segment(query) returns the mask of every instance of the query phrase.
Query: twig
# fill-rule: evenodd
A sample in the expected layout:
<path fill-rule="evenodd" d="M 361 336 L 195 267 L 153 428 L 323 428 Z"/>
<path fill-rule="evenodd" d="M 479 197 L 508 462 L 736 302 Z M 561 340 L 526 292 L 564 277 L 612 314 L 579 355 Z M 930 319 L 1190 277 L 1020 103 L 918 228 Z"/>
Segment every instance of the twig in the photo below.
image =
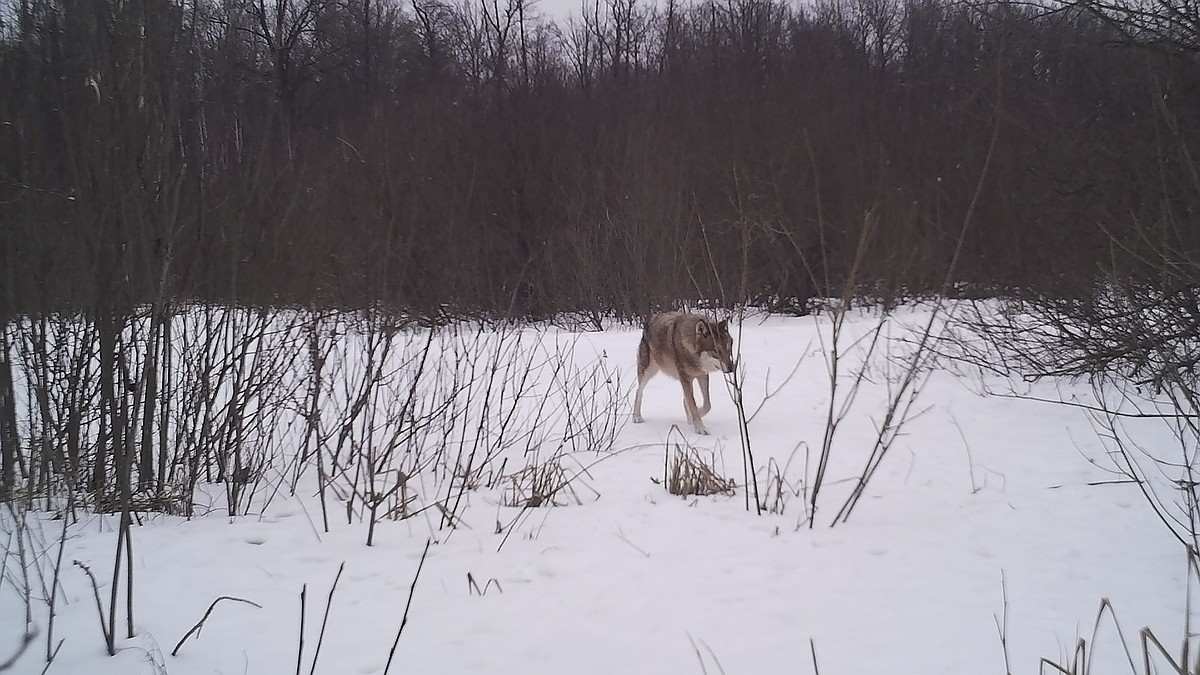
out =
<path fill-rule="evenodd" d="M 952 413 L 950 416 L 952 423 L 956 428 L 963 443 L 967 456 L 969 473 L 973 495 L 978 493 L 982 488 L 982 486 L 977 486 L 974 473 L 974 464 L 969 445 L 964 432 L 961 426 Z"/>
<path fill-rule="evenodd" d="M 725 672 L 718 658 L 710 646 L 702 640 L 700 640 L 700 644 L 704 647 L 713 661 L 718 671 L 721 675 L 725 675 Z"/>
<path fill-rule="evenodd" d="M 48 655 L 45 665 L 40 675 L 45 675 L 52 665 L 53 662 L 65 641 L 65 638 L 61 638 Z M 4 669 L 0 668 L 0 672 Z"/>
<path fill-rule="evenodd" d="M 742 452 L 744 476 L 744 486 L 746 501 L 746 510 L 749 511 L 749 501 L 752 491 L 757 516 L 762 514 L 762 505 L 757 477 L 757 470 L 753 458 L 748 419 L 746 415 L 743 396 L 742 379 L 744 373 L 739 373 L 736 368 L 732 373 L 726 374 L 724 378 L 734 404 L 738 423 L 739 436 Z M 739 322 L 739 357 L 741 331 Z"/>
<path fill-rule="evenodd" d="M 1068 401 L 1057 399 L 1039 397 L 1030 395 L 999 392 L 993 392 L 992 395 L 996 397 L 1047 403 L 1079 408 L 1092 412 L 1125 418 L 1160 419 L 1183 419 L 1200 418 L 1200 414 L 1180 412 L 1170 413 L 1129 413 L 1111 410 L 1104 407 L 1091 405 L 1075 401 Z"/>
<path fill-rule="evenodd" d="M 996 621 L 1004 659 L 1005 669 L 1005 675 L 1012 675 L 1007 641 L 1008 611 L 1007 589 L 1005 573 L 1001 569 L 1002 603 L 1002 613 L 1001 617 L 994 617 Z"/>
<path fill-rule="evenodd" d="M 426 543 L 410 588 L 402 619 L 393 644 L 389 652 L 388 659 L 385 666 L 384 675 L 386 675 L 389 671 L 400 639 L 408 620 L 408 616 L 415 590 L 431 543 L 431 539 L 427 539 Z"/>
<path fill-rule="evenodd" d="M 90 580 L 94 592 L 96 605 L 99 613 L 100 622 L 103 635 L 107 644 L 111 642 L 110 634 L 110 630 L 105 621 L 103 606 L 98 587 L 98 584 L 94 575 L 86 564 L 79 560 L 75 560 L 74 564 L 79 567 L 86 573 Z"/>
<path fill-rule="evenodd" d="M 752 423 L 768 402 L 780 393 L 784 387 L 788 385 L 798 371 L 812 347 L 812 342 L 811 340 L 802 352 L 800 358 L 796 361 L 791 370 L 781 383 L 773 390 L 770 389 L 770 368 L 767 369 L 764 378 L 764 397 L 758 404 L 753 412 L 747 418 L 747 424 Z M 740 324 L 739 326 L 739 340 L 740 338 Z"/>
<path fill-rule="evenodd" d="M 694 639 L 690 634 L 686 634 L 690 642 L 699 662 L 703 675 L 709 675 L 705 665 L 703 657 Z"/>
<path fill-rule="evenodd" d="M 70 519 L 67 514 L 74 507 L 75 491 L 73 488 L 68 494 L 68 499 L 66 509 L 63 514 L 63 525 L 59 541 L 59 546 L 55 561 L 53 577 L 51 583 L 49 603 L 49 612 L 47 632 L 47 649 L 46 660 L 47 664 L 52 662 L 57 652 L 57 648 L 52 648 L 57 606 L 58 590 L 60 586 L 60 577 Z"/>
<path fill-rule="evenodd" d="M 310 670 L 310 675 L 314 675 L 317 662 L 323 641 L 333 597 L 339 580 L 345 565 L 344 560 L 340 566 L 329 593 L 316 648 L 314 654 Z"/>
<path fill-rule="evenodd" d="M 306 606 L 306 598 L 307 584 L 303 584 L 300 596 L 300 606 L 301 610 L 299 640 L 296 667 L 296 675 L 301 675 L 302 661 L 304 645 L 305 622 Z"/>
<path fill-rule="evenodd" d="M 513 520 L 509 524 L 505 531 L 505 535 L 497 548 L 498 553 L 503 547 L 515 529 L 519 521 L 524 517 L 531 512 L 531 507 L 527 504 L 521 507 L 521 509 Z"/>
<path fill-rule="evenodd" d="M 617 527 L 619 539 L 640 553 L 647 558 L 651 557 L 650 553 L 644 550 L 629 540 L 619 525 Z"/>
<path fill-rule="evenodd" d="M 212 602 L 202 617 L 177 643 L 171 653 L 171 656 L 177 656 L 178 652 L 188 638 L 194 634 L 198 635 L 207 620 L 219 602 L 223 600 L 227 600 L 245 603 L 261 609 L 263 607 L 255 602 L 242 598 L 231 596 L 220 596 Z"/>

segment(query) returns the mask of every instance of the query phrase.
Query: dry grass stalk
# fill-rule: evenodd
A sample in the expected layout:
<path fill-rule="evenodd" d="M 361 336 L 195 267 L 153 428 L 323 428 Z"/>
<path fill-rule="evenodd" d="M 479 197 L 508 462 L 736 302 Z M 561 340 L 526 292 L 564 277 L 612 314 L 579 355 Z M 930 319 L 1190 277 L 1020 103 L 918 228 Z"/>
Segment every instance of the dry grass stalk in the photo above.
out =
<path fill-rule="evenodd" d="M 780 466 L 772 457 L 767 464 L 766 478 L 760 500 L 760 511 L 776 514 L 783 514 L 787 505 L 793 497 L 800 497 L 804 488 L 795 486 L 786 478 L 787 466 Z"/>

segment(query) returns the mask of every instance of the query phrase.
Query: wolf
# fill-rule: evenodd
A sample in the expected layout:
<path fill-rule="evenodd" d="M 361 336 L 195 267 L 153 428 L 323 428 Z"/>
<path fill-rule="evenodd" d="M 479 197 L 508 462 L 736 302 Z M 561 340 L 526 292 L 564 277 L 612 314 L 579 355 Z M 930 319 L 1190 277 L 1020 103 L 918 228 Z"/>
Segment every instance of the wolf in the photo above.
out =
<path fill-rule="evenodd" d="M 699 435 L 709 434 L 701 418 L 710 411 L 709 373 L 718 372 L 730 373 L 734 371 L 733 341 L 728 329 L 728 320 L 715 321 L 700 315 L 679 311 L 656 314 L 646 323 L 638 350 L 638 386 L 635 397 L 632 422 L 643 423 L 641 412 L 643 391 L 649 379 L 661 372 L 679 381 L 683 389 L 685 413 Z M 704 405 L 697 409 L 692 382 L 699 380 Z"/>

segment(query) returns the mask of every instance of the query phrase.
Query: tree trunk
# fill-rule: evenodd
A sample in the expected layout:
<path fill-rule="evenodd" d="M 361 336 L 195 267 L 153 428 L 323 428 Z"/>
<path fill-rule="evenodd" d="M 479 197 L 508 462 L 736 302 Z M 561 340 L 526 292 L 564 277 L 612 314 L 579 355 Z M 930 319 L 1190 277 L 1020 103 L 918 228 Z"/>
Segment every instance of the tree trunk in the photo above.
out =
<path fill-rule="evenodd" d="M 6 501 L 14 495 L 16 480 L 16 460 L 19 449 L 19 439 L 16 418 L 14 389 L 7 326 L 0 326 L 0 501 Z"/>

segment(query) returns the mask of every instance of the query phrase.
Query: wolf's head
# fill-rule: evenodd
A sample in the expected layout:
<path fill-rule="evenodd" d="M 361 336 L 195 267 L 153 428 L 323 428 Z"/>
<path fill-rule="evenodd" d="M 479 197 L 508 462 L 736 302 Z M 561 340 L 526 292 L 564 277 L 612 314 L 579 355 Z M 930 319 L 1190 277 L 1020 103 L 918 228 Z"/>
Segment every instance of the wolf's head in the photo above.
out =
<path fill-rule="evenodd" d="M 697 348 L 700 354 L 701 365 L 708 372 L 720 372 L 729 373 L 734 371 L 733 340 L 728 328 L 728 320 L 722 320 L 716 323 L 706 320 L 701 320 L 696 323 L 697 343 Z"/>

